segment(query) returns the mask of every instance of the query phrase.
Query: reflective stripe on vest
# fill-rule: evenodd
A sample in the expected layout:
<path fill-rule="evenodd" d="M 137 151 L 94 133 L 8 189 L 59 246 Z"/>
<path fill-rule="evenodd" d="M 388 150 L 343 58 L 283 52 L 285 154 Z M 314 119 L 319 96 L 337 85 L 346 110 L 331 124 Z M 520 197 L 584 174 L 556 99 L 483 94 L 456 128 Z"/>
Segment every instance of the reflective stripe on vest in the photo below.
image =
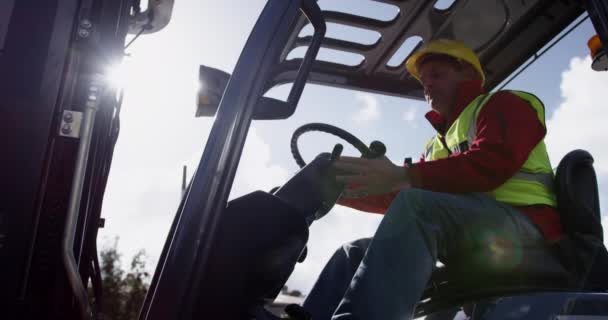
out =
<path fill-rule="evenodd" d="M 549 173 L 531 173 L 525 172 L 520 170 L 512 177 L 517 179 L 537 182 L 542 184 L 550 190 L 554 190 L 554 177 L 553 172 Z M 491 98 L 492 94 L 488 94 L 479 100 L 474 109 L 471 115 L 471 119 L 468 132 L 467 133 L 467 142 L 469 149 L 474 142 L 477 135 L 477 117 L 479 113 L 481 107 Z M 514 91 L 513 93 L 517 95 Z"/>
<path fill-rule="evenodd" d="M 523 205 L 544 204 L 552 206 L 556 206 L 553 182 L 554 181 L 553 172 L 543 140 L 530 152 L 528 157 L 520 169 L 509 179 L 505 183 L 489 193 L 495 198 L 500 201 L 514 205 Z M 444 137 L 447 146 L 442 145 L 438 133 L 425 147 L 425 157 L 428 162 L 448 156 L 448 150 L 455 152 L 463 152 L 469 149 L 477 135 L 477 119 L 480 111 L 490 99 L 492 94 L 478 96 L 465 108 L 447 131 Z M 538 98 L 531 94 L 518 91 L 509 91 L 525 101 L 536 111 L 539 120 L 545 127 L 544 107 Z"/>
<path fill-rule="evenodd" d="M 548 190 L 554 191 L 554 173 L 529 173 L 521 171 L 517 171 L 512 178 L 536 182 L 543 184 Z"/>

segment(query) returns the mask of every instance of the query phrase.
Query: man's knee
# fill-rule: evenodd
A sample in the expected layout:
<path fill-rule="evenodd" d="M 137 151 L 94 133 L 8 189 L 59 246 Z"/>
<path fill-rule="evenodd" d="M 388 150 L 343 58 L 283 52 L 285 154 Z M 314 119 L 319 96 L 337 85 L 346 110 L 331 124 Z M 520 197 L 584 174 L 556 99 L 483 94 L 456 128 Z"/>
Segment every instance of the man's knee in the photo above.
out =
<path fill-rule="evenodd" d="M 387 224 L 394 228 L 399 228 L 403 225 L 413 223 L 424 225 L 436 225 L 444 219 L 442 210 L 436 210 L 439 201 L 441 201 L 441 193 L 415 188 L 401 190 L 389 208 L 384 218 Z"/>
<path fill-rule="evenodd" d="M 353 249 L 361 249 L 366 250 L 369 245 L 370 241 L 371 243 L 372 238 L 368 237 L 364 238 L 361 238 L 347 243 L 343 245 L 343 247 L 347 247 Z"/>
<path fill-rule="evenodd" d="M 422 202 L 429 198 L 429 194 L 433 193 L 433 192 L 426 190 L 418 188 L 406 188 L 408 189 L 403 189 L 399 192 L 398 197 L 404 201 L 408 202 L 409 203 L 416 203 Z"/>
<path fill-rule="evenodd" d="M 343 245 L 339 248 L 348 260 L 353 261 L 353 260 L 357 261 L 361 261 L 372 239 L 370 238 L 362 238 L 347 243 Z"/>
<path fill-rule="evenodd" d="M 425 202 L 430 200 L 429 194 L 430 192 L 426 190 L 415 188 L 408 188 L 400 191 L 391 204 L 388 213 L 397 214 L 403 216 L 409 216 L 414 217 L 418 214 L 421 209 L 425 207 Z"/>

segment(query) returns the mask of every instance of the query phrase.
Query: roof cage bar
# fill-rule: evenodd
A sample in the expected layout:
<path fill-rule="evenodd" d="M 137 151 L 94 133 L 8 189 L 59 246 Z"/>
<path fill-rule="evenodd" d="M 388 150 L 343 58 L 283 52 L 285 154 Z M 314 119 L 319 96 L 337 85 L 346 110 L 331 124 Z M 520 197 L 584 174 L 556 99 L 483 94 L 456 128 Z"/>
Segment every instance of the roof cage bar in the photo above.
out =
<path fill-rule="evenodd" d="M 425 36 L 421 34 L 415 34 L 410 29 L 418 20 L 418 18 L 424 10 L 429 10 L 428 8 L 433 6 L 435 2 L 427 1 L 417 1 L 406 8 L 403 4 L 400 6 L 402 15 L 399 20 L 396 20 L 395 27 L 385 34 L 382 42 L 377 50 L 382 53 L 371 67 L 374 70 L 381 68 L 386 70 L 389 69 L 387 65 L 389 60 L 395 55 L 404 42 L 410 37 L 416 35 L 421 36 L 424 40 Z M 400 68 L 399 76 L 401 77 L 407 72 L 404 68 Z"/>
<path fill-rule="evenodd" d="M 398 20 L 399 16 L 391 21 L 384 21 L 347 13 L 335 11 L 323 11 L 326 22 L 337 23 L 369 30 L 381 32 L 386 29 L 389 28 Z"/>
<path fill-rule="evenodd" d="M 401 12 L 389 22 L 338 11 L 322 11 L 327 22 L 369 30 L 380 33 L 380 39 L 372 45 L 337 39 L 324 39 L 322 47 L 362 55 L 365 62 L 355 67 L 341 64 L 315 60 L 308 80 L 313 83 L 410 98 L 423 99 L 423 93 L 419 83 L 403 68 L 404 57 L 396 67 L 387 65 L 406 41 L 415 35 L 424 41 L 444 37 L 462 40 L 474 47 L 479 55 L 486 72 L 486 90 L 491 90 L 530 58 L 532 54 L 544 46 L 568 25 L 577 19 L 584 11 L 580 1 L 568 0 L 561 1 L 547 0 L 536 0 L 531 2 L 474 0 L 456 1 L 449 9 L 440 10 L 435 7 L 436 1 L 405 1 L 369 0 L 371 7 L 376 2 L 397 6 Z M 287 56 L 294 48 L 308 45 L 310 38 L 299 35 L 308 22 L 301 18 L 292 28 L 290 37 L 279 63 L 273 71 L 275 78 L 269 82 L 269 88 L 279 84 L 290 83 L 301 60 L 296 58 L 286 61 Z M 485 19 L 471 19 L 477 7 L 483 7 Z"/>
<path fill-rule="evenodd" d="M 383 3 L 394 5 L 399 7 L 402 6 L 404 6 L 402 5 L 408 1 L 406 0 L 371 0 L 371 1 Z"/>
<path fill-rule="evenodd" d="M 322 47 L 332 49 L 348 52 L 360 54 L 365 56 L 369 52 L 377 47 L 378 41 L 374 44 L 369 45 L 343 40 L 332 38 L 325 38 L 322 44 Z M 298 47 L 307 46 L 311 43 L 312 36 L 305 36 L 307 37 L 298 38 L 295 43 L 293 47 L 294 49 Z"/>

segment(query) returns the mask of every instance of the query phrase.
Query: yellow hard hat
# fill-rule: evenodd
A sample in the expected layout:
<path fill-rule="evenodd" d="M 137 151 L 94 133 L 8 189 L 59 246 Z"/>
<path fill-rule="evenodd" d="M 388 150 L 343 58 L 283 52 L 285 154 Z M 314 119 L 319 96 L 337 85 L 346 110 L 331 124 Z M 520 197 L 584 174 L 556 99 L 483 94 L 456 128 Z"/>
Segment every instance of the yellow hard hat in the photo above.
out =
<path fill-rule="evenodd" d="M 460 41 L 445 39 L 438 39 L 429 42 L 410 56 L 406 62 L 406 68 L 412 76 L 419 80 L 419 75 L 417 65 L 419 59 L 425 55 L 430 53 L 447 55 L 470 64 L 479 74 L 483 83 L 485 83 L 485 76 L 478 57 L 473 50 Z"/>

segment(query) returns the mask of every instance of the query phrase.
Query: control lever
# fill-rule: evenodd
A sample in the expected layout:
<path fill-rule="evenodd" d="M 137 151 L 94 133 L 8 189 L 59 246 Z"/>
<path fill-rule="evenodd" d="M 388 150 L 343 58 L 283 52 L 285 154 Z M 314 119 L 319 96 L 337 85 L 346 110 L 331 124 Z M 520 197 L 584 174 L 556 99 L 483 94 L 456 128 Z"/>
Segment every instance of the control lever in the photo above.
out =
<path fill-rule="evenodd" d="M 336 144 L 333 149 L 331 154 L 329 158 L 329 164 L 326 170 L 328 170 L 333 163 L 339 158 L 343 150 L 343 146 L 340 144 Z M 307 252 L 307 247 L 306 245 L 301 253 L 297 261 L 300 263 L 304 262 L 307 256 L 308 250 Z M 323 201 L 323 203 L 321 207 L 316 211 L 314 215 L 315 219 L 319 219 L 317 217 L 320 213 L 321 210 L 325 210 L 326 205 L 326 201 Z M 331 207 L 324 212 L 327 213 L 331 208 Z M 323 216 L 324 214 L 320 215 Z"/>
<path fill-rule="evenodd" d="M 334 147 L 330 156 L 330 164 L 331 164 L 340 157 L 343 150 L 343 145 L 341 144 L 336 144 Z"/>
<path fill-rule="evenodd" d="M 317 220 L 325 215 L 331 210 L 342 193 L 344 185 L 335 181 L 335 170 L 331 167 L 336 160 L 340 157 L 343 150 L 343 144 L 336 144 L 333 149 L 329 159 L 329 165 L 325 168 L 323 181 L 321 186 L 323 195 L 323 199 L 321 207 L 315 212 L 314 217 Z"/>
<path fill-rule="evenodd" d="M 330 175 L 332 163 L 339 158 L 344 147 L 340 144 L 336 144 L 333 149 L 331 154 L 325 153 L 320 154 L 312 161 L 295 174 L 293 177 L 277 190 L 273 190 L 273 194 L 301 212 L 305 217 L 309 225 L 314 221 L 326 214 L 333 206 L 336 200 L 340 195 L 343 187 L 335 183 L 334 177 Z"/>

